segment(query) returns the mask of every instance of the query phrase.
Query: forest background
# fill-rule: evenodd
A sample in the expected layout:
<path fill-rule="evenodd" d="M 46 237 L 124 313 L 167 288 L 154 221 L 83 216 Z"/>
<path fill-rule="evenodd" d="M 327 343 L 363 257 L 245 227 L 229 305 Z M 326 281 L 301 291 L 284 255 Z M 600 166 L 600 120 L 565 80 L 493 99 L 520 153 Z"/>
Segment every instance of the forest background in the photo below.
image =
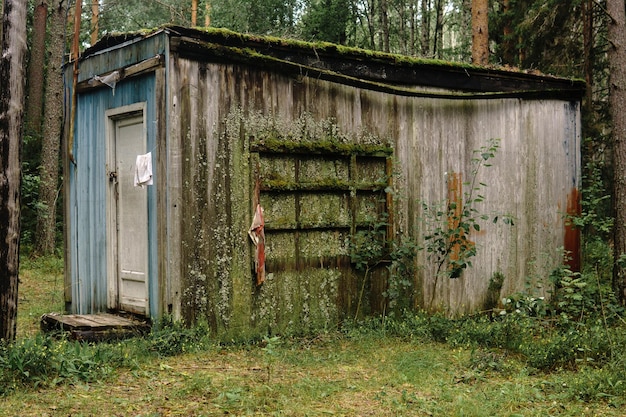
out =
<path fill-rule="evenodd" d="M 275 386 L 292 353 L 301 378 L 302 354 L 321 347 L 320 359 L 310 361 L 316 369 L 328 362 L 332 368 L 349 369 L 328 361 L 330 349 L 368 360 L 364 367 L 371 367 L 373 355 L 358 351 L 367 340 L 382 357 L 381 364 L 397 355 L 403 360 L 385 369 L 405 369 L 418 358 L 427 358 L 412 377 L 390 375 L 389 387 L 400 381 L 422 381 L 424 372 L 433 373 L 433 363 L 460 363 L 452 378 L 447 372 L 439 382 L 411 391 L 413 385 L 402 384 L 393 398 L 394 407 L 423 407 L 427 415 L 455 415 L 440 409 L 448 398 L 472 397 L 477 411 L 470 415 L 504 415 L 502 406 L 519 411 L 543 405 L 534 415 L 583 415 L 612 415 L 626 403 L 626 324 L 624 317 L 626 250 L 626 109 L 626 6 L 624 0 L 202 0 L 104 0 L 85 3 L 62 0 L 3 0 L 0 63 L 0 315 L 0 339 L 15 339 L 15 317 L 5 306 L 17 309 L 18 257 L 13 254 L 9 237 L 19 236 L 24 270 L 44 270 L 43 276 L 25 274 L 22 287 L 39 309 L 50 296 L 45 280 L 62 276 L 62 234 L 60 153 L 65 102 L 63 68 L 104 35 L 157 27 L 164 24 L 223 27 L 240 32 L 337 43 L 349 46 L 432 59 L 461 62 L 586 80 L 587 88 L 583 101 L 583 178 L 581 214 L 570 220 L 582 229 L 583 270 L 579 272 L 560 267 L 549 278 L 554 287 L 551 300 L 535 297 L 531 290 L 505 296 L 506 309 L 500 317 L 481 315 L 452 320 L 436 315 L 416 314 L 402 320 L 390 317 L 372 318 L 362 323 L 349 323 L 336 334 L 318 336 L 316 341 L 287 341 L 282 349 L 279 338 L 267 338 L 254 346 L 260 347 L 262 366 L 246 364 L 242 372 L 249 381 L 250 371 L 263 370 L 263 378 L 242 390 L 240 379 L 227 386 L 218 385 L 226 367 L 219 363 L 209 378 L 195 371 L 211 369 L 201 355 L 202 366 L 190 361 L 180 372 L 181 400 L 175 407 L 193 406 L 199 397 L 238 412 L 249 409 L 268 410 L 268 391 L 283 400 L 292 398 Z M 58 399 L 55 387 L 68 383 L 73 393 L 80 384 L 109 379 L 115 369 L 129 370 L 115 383 L 133 395 L 127 380 L 146 376 L 161 381 L 181 362 L 177 358 L 168 363 L 163 358 L 192 352 L 217 357 L 205 348 L 216 344 L 204 328 L 184 328 L 175 323 L 160 323 L 146 339 L 108 345 L 93 345 L 56 341 L 43 335 L 0 344 L 0 395 L 16 394 L 14 402 L 6 401 L 5 410 L 23 410 L 24 404 L 41 402 L 52 411 L 40 390 L 20 392 L 21 387 L 51 387 L 45 394 Z M 5 99 L 25 79 L 25 117 L 18 136 L 5 121 L 12 110 Z M 345 385 L 350 396 L 355 388 L 389 407 L 378 387 L 388 384 L 374 379 L 372 392 L 351 382 L 342 385 L 323 374 L 319 380 L 330 381 L 334 388 Z M 8 79 L 9 63 L 24 45 L 23 80 Z M 94 398 L 108 400 L 112 394 L 108 385 L 93 385 L 84 389 L 103 388 L 95 395 L 82 395 L 97 408 Z M 452 355 L 442 360 L 415 353 L 423 346 Z M 409 360 L 381 348 L 381 343 L 405 347 Z M 483 391 L 485 378 L 496 374 L 493 392 Z M 36 324 L 41 310 L 26 310 L 26 318 Z M 16 141 L 24 146 L 18 156 L 8 147 Z M 21 175 L 21 195 L 10 188 Z M 292 391 L 294 377 L 286 378 L 284 392 Z M 249 360 L 251 347 L 243 343 L 241 355 Z M 17 210 L 7 208 L 15 197 L 20 203 Z M 449 387 L 462 389 L 463 394 L 448 394 Z M 348 380 L 369 381 L 360 373 Z M 295 407 L 303 407 L 299 390 Z M 17 170 L 6 161 L 19 160 Z M 328 405 L 326 391 L 318 396 Z M 31 296 L 41 288 L 42 298 Z M 245 362 L 238 355 L 232 363 Z M 54 268 L 40 267 L 52 261 Z M 276 411 L 286 407 L 277 401 Z M 593 401 L 605 411 L 593 409 Z M 216 346 L 222 354 L 228 347 Z M 301 393 L 313 391 L 306 385 Z M 76 414 L 74 407 L 64 414 Z"/>

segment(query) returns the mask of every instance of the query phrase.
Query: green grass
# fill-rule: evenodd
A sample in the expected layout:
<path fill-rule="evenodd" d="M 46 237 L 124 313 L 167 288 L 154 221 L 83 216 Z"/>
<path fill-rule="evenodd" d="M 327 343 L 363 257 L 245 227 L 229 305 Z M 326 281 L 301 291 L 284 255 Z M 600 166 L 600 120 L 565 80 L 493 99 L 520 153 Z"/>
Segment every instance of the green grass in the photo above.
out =
<path fill-rule="evenodd" d="M 619 358 L 607 359 L 604 367 L 577 361 L 544 371 L 530 365 L 528 351 L 490 346 L 487 341 L 506 339 L 483 322 L 465 322 L 455 327 L 441 318 L 416 317 L 412 320 L 382 322 L 375 320 L 311 338 L 281 338 L 226 344 L 211 340 L 201 328 L 191 330 L 172 325 L 141 339 L 95 345 L 84 344 L 38 336 L 32 322 L 38 313 L 62 306 L 61 275 L 58 269 L 44 273 L 46 264 L 22 263 L 33 270 L 23 271 L 19 313 L 27 317 L 20 321 L 19 339 L 9 351 L 0 352 L 0 381 L 4 394 L 0 400 L 0 416 L 210 416 L 214 415 L 313 416 L 611 416 L 626 415 L 622 385 L 623 363 Z M 614 329 L 614 337 L 619 340 L 626 332 L 622 327 Z"/>
<path fill-rule="evenodd" d="M 20 261 L 20 281 L 18 287 L 18 315 L 17 332 L 18 338 L 33 336 L 39 331 L 41 315 L 53 312 L 64 312 L 64 290 L 63 259 L 55 257 L 42 257 L 34 259 L 22 257 Z"/>

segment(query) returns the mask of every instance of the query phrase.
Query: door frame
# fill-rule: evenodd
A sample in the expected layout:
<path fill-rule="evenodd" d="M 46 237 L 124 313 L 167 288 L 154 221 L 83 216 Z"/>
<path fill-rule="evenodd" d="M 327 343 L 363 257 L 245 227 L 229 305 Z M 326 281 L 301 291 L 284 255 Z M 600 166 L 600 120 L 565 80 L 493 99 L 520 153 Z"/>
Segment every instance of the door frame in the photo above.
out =
<path fill-rule="evenodd" d="M 120 301 L 118 253 L 119 246 L 117 228 L 117 220 L 118 202 L 113 193 L 118 191 L 109 184 L 111 172 L 116 172 L 116 151 L 115 147 L 116 133 L 116 123 L 121 120 L 142 116 L 144 144 L 147 144 L 147 102 L 139 102 L 128 105 L 110 109 L 105 112 L 106 120 L 106 168 L 105 172 L 106 190 L 106 208 L 107 262 L 106 274 L 107 286 L 107 308 L 113 310 L 120 310 Z M 147 253 L 148 258 L 146 276 L 146 295 L 145 316 L 150 317 L 149 266 L 150 252 Z"/>

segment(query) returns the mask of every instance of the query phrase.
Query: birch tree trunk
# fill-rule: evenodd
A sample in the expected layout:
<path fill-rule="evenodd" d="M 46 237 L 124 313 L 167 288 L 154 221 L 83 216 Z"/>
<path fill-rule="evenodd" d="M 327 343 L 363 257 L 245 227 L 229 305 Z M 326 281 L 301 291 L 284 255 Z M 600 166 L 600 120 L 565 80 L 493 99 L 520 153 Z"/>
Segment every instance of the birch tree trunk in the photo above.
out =
<path fill-rule="evenodd" d="M 20 190 L 22 130 L 24 107 L 25 73 L 24 68 L 26 49 L 26 20 L 27 0 L 4 0 L 3 4 L 0 61 L 0 120 L 0 338 L 9 341 L 15 339 L 16 331 L 18 292 L 20 221 Z"/>
<path fill-rule="evenodd" d="M 614 286 L 617 295 L 623 304 L 626 299 L 626 265 L 620 261 L 620 257 L 626 254 L 626 8 L 624 0 L 607 0 L 606 9 L 609 16 L 608 31 L 608 38 L 609 48 L 608 52 L 609 68 L 609 103 L 612 126 L 613 159 L 614 169 L 614 200 L 615 214 L 614 237 L 614 253 L 616 262 L 614 269 Z"/>

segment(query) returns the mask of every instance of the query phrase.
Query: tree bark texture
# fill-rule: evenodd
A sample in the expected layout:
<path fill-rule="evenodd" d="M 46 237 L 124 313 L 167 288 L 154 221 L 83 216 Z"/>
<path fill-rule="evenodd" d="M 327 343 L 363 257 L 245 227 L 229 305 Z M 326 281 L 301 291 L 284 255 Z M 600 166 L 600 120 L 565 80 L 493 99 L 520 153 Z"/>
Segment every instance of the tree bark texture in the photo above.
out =
<path fill-rule="evenodd" d="M 39 197 L 40 207 L 37 213 L 37 226 L 35 238 L 35 251 L 40 254 L 50 254 L 54 252 L 56 237 L 56 205 L 58 193 L 59 173 L 59 157 L 63 119 L 63 86 L 61 69 L 65 47 L 64 36 L 67 12 L 64 0 L 54 0 L 49 31 L 49 57 L 46 90 L 44 134 L 42 142 Z"/>
<path fill-rule="evenodd" d="M 510 0 L 504 0 L 502 5 L 504 14 L 506 16 L 506 20 L 504 24 L 503 31 L 502 56 L 502 60 L 504 64 L 515 65 L 515 49 L 513 35 L 514 37 L 513 30 L 511 23 L 510 13 L 511 9 Z"/>
<path fill-rule="evenodd" d="M 206 0 L 205 3 L 205 27 L 210 27 L 211 23 L 211 2 L 210 0 Z"/>
<path fill-rule="evenodd" d="M 488 0 L 472 0 L 472 62 L 477 65 L 487 65 L 489 62 L 489 46 L 488 23 Z"/>
<path fill-rule="evenodd" d="M 429 56 L 430 36 L 430 0 L 421 0 L 421 53 L 423 57 Z"/>
<path fill-rule="evenodd" d="M 197 18 L 198 4 L 198 0 L 192 0 L 191 15 L 191 26 L 193 27 L 197 26 Z"/>
<path fill-rule="evenodd" d="M 593 109 L 593 99 L 592 95 L 593 87 L 593 66 L 594 58 L 593 54 L 594 48 L 594 17 L 593 19 L 594 5 L 593 0 L 583 0 L 582 4 L 583 32 L 583 45 L 584 67 L 584 72 L 586 84 L 586 89 L 585 98 L 583 102 L 583 108 L 585 113 L 591 116 Z"/>
<path fill-rule="evenodd" d="M 41 0 L 35 7 L 33 21 L 33 27 L 30 51 L 30 58 L 28 68 L 28 94 L 27 107 L 25 116 L 26 120 L 26 133 L 39 138 L 41 134 L 43 111 L 44 79 L 45 57 L 45 42 L 48 5 L 47 0 Z"/>
<path fill-rule="evenodd" d="M 381 44 L 383 52 L 390 52 L 390 41 L 389 24 L 388 13 L 387 0 L 379 0 L 379 14 L 381 33 Z"/>
<path fill-rule="evenodd" d="M 25 79 L 24 63 L 27 48 L 26 41 L 26 20 L 27 0 L 4 0 L 3 11 L 0 63 L 0 122 L 0 338 L 9 341 L 15 339 L 17 315 L 19 260 L 20 213 L 20 190 L 22 129 L 24 109 Z"/>
<path fill-rule="evenodd" d="M 606 9 L 609 16 L 608 31 L 609 48 L 608 52 L 609 66 L 609 104 L 612 123 L 612 132 L 614 175 L 614 200 L 615 214 L 614 237 L 614 253 L 616 262 L 614 270 L 614 285 L 617 295 L 622 303 L 626 300 L 626 296 L 624 292 L 626 288 L 626 268 L 623 262 L 618 261 L 626 252 L 626 8 L 624 0 L 607 0 Z"/>
<path fill-rule="evenodd" d="M 442 58 L 443 48 L 443 27 L 444 5 L 444 0 L 435 0 L 435 9 L 436 16 L 434 33 L 433 52 L 433 57 L 438 58 Z"/>
<path fill-rule="evenodd" d="M 91 10 L 92 10 L 91 30 L 90 35 L 90 39 L 91 45 L 94 45 L 97 41 L 99 37 L 99 4 L 98 0 L 92 0 Z"/>

